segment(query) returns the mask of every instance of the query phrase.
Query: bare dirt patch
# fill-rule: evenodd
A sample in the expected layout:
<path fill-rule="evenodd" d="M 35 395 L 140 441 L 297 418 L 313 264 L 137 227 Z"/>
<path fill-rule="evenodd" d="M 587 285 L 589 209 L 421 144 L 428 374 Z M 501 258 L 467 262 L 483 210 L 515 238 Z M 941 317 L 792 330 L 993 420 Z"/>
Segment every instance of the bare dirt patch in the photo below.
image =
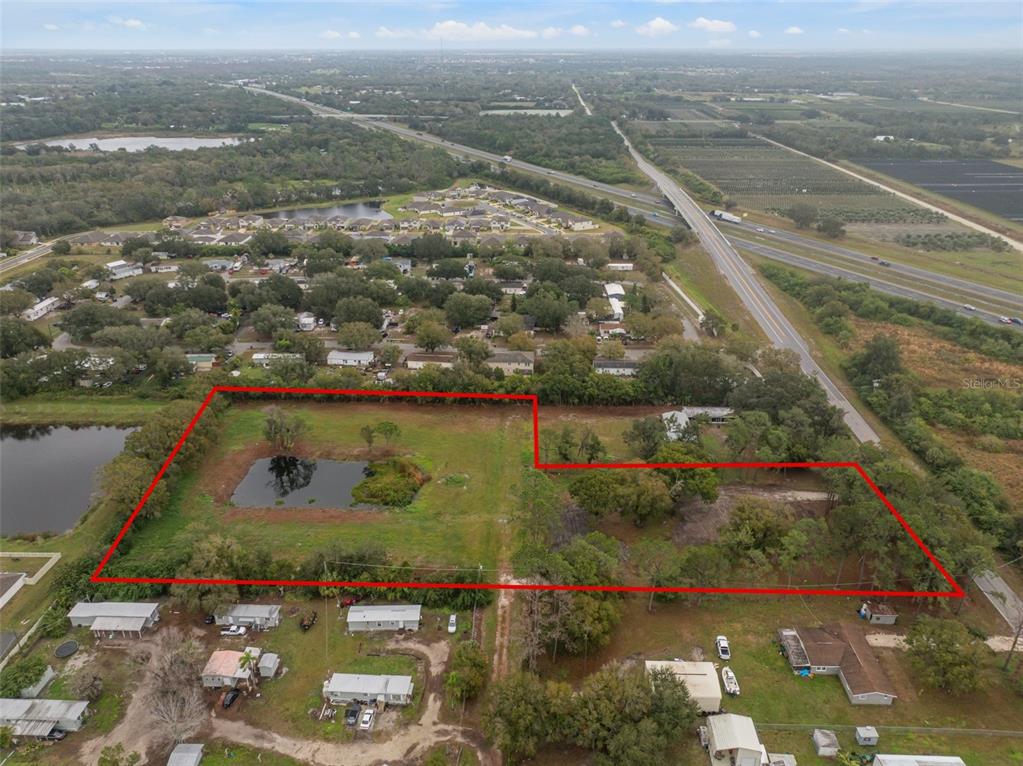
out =
<path fill-rule="evenodd" d="M 682 519 L 676 523 L 672 533 L 673 541 L 679 545 L 697 545 L 717 542 L 722 529 L 728 522 L 732 512 L 741 499 L 752 497 L 784 504 L 790 508 L 797 518 L 822 515 L 827 510 L 827 494 L 822 492 L 746 486 L 730 486 L 722 489 L 717 500 L 709 505 L 697 502 L 682 511 Z"/>

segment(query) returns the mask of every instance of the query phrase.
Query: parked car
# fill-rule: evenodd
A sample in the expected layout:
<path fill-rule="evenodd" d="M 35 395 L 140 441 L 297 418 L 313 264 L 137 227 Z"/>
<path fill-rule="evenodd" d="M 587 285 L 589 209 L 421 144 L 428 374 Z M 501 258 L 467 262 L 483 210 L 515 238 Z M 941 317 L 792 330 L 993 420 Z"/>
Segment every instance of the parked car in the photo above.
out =
<path fill-rule="evenodd" d="M 53 729 L 50 733 L 46 735 L 43 739 L 47 741 L 61 741 L 67 736 L 67 732 L 63 730 L 59 729 Z"/>
<path fill-rule="evenodd" d="M 223 699 L 222 706 L 225 709 L 231 707 L 240 695 L 240 691 L 237 689 L 232 689 L 226 693 Z"/>
<path fill-rule="evenodd" d="M 359 725 L 359 729 L 364 730 L 369 730 L 372 726 L 375 714 L 375 710 L 371 708 L 363 712 Z"/>
<path fill-rule="evenodd" d="M 221 629 L 220 634 L 222 636 L 243 636 L 247 633 L 247 629 L 245 626 L 231 625 Z"/>
<path fill-rule="evenodd" d="M 449 616 L 448 627 L 448 633 L 453 634 L 457 632 L 457 615 L 453 613 Z"/>
<path fill-rule="evenodd" d="M 211 625 L 215 623 L 215 616 L 212 614 L 207 614 L 204 619 L 204 624 Z"/>
<path fill-rule="evenodd" d="M 730 646 L 727 637 L 722 635 L 716 636 L 715 644 L 717 653 L 720 659 L 727 661 L 731 659 Z"/>
<path fill-rule="evenodd" d="M 300 627 L 303 632 L 308 631 L 317 622 L 318 614 L 316 610 L 312 610 L 311 612 L 303 616 L 300 622 Z"/>
<path fill-rule="evenodd" d="M 352 726 L 356 725 L 359 719 L 360 711 L 360 707 L 356 705 L 346 709 L 344 721 L 346 726 Z"/>

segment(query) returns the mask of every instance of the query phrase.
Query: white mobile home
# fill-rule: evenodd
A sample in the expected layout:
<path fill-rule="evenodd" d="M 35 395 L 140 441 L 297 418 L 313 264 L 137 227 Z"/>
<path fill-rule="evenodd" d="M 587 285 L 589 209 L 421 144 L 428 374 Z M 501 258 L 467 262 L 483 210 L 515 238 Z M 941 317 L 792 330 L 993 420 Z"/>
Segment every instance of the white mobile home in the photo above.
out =
<path fill-rule="evenodd" d="M 327 364 L 331 366 L 337 366 L 363 368 L 368 366 L 374 362 L 374 351 L 366 351 L 333 350 L 327 354 Z"/>
<path fill-rule="evenodd" d="M 97 638 L 133 637 L 141 637 L 143 631 L 153 627 L 159 620 L 159 604 L 144 602 L 79 602 L 67 613 L 72 627 L 88 627 Z"/>
<path fill-rule="evenodd" d="M 346 704 L 352 702 L 375 704 L 383 703 L 397 705 L 405 705 L 411 703 L 414 685 L 411 676 L 345 674 L 335 673 L 323 685 L 323 697 L 332 704 Z"/>
<path fill-rule="evenodd" d="M 396 630 L 410 630 L 414 631 L 419 629 L 421 616 L 421 605 L 396 605 L 362 606 L 355 605 L 349 608 L 347 619 L 347 624 L 349 632 L 362 632 Z"/>
<path fill-rule="evenodd" d="M 262 630 L 270 629 L 279 625 L 281 618 L 281 607 L 277 605 L 243 604 L 236 604 L 220 612 L 215 615 L 215 624 L 222 626 L 229 626 L 233 625 Z"/>
<path fill-rule="evenodd" d="M 0 726 L 9 727 L 15 737 L 28 737 L 41 738 L 49 736 L 56 731 L 72 732 L 80 730 L 89 702 L 65 700 L 0 699 Z"/>
<path fill-rule="evenodd" d="M 22 312 L 21 317 L 27 321 L 34 321 L 57 309 L 61 305 L 61 300 L 56 297 L 49 297 L 38 302 L 34 305 L 26 309 Z"/>

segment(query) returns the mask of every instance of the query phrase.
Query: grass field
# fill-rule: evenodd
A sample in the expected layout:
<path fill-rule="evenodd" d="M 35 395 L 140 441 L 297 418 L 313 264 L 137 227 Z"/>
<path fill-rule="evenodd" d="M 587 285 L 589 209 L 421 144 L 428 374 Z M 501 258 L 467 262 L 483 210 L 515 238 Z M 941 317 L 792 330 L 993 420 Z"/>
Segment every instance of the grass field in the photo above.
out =
<path fill-rule="evenodd" d="M 0 408 L 0 418 L 4 425 L 94 425 L 127 426 L 140 424 L 166 404 L 163 400 L 140 399 L 132 396 L 103 396 L 68 393 L 38 395 L 3 404 Z"/>
<path fill-rule="evenodd" d="M 384 546 L 396 560 L 434 564 L 483 564 L 486 569 L 496 569 L 502 520 L 510 511 L 520 468 L 528 458 L 530 428 L 526 410 L 516 407 L 495 415 L 493 409 L 426 407 L 397 403 L 283 403 L 284 408 L 301 413 L 309 428 L 298 450 L 304 456 L 364 458 L 370 456 L 359 434 L 360 427 L 391 418 L 400 424 L 403 433 L 394 443 L 394 451 L 413 456 L 432 476 L 409 508 L 353 512 L 294 509 L 235 509 L 227 501 L 234 488 L 219 485 L 223 474 L 251 464 L 254 445 L 262 444 L 263 406 L 247 404 L 234 407 L 225 420 L 221 441 L 197 472 L 183 479 L 176 491 L 169 511 L 140 530 L 130 556 L 142 556 L 169 546 L 188 546 L 214 532 L 231 535 L 244 545 L 265 546 L 280 555 L 297 558 L 333 543 L 354 545 L 372 543 Z M 451 475 L 467 475 L 466 482 L 444 482 Z"/>

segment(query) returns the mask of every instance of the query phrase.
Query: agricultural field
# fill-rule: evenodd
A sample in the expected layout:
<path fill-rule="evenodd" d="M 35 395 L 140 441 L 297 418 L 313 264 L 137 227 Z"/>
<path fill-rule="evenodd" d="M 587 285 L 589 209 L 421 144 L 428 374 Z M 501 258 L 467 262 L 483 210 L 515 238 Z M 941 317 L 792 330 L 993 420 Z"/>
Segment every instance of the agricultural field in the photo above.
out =
<path fill-rule="evenodd" d="M 920 187 L 930 192 L 959 201 L 1018 223 L 1023 223 L 1023 169 L 986 159 L 954 160 L 899 160 L 857 159 L 856 163 L 877 172 Z"/>
<path fill-rule="evenodd" d="M 671 130 L 661 129 L 645 138 L 658 154 L 711 183 L 742 207 L 782 215 L 795 204 L 804 203 L 817 207 L 822 217 L 835 217 L 846 223 L 933 223 L 942 221 L 942 216 L 907 203 L 805 157 L 798 156 L 753 137 L 695 137 Z"/>

